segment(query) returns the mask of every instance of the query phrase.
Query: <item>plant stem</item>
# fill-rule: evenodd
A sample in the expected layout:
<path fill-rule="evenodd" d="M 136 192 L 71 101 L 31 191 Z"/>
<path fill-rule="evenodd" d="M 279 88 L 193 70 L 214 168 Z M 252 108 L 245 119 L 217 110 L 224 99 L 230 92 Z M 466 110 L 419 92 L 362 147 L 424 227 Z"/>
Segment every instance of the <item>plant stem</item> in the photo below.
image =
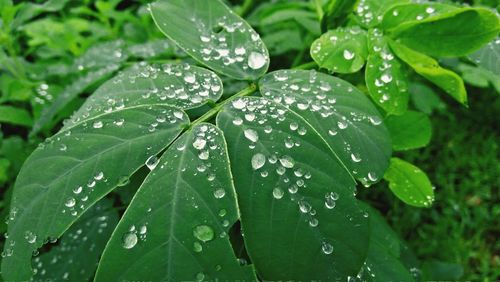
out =
<path fill-rule="evenodd" d="M 190 128 L 202 122 L 208 121 L 209 120 L 213 117 L 227 104 L 233 101 L 238 98 L 245 96 L 247 96 L 251 94 L 257 90 L 257 86 L 255 83 L 251 83 L 249 86 L 243 89 L 236 94 L 217 104 L 211 109 L 200 117 L 191 123 Z"/>
<path fill-rule="evenodd" d="M 244 0 L 244 3 L 242 5 L 238 14 L 242 17 L 246 15 L 246 14 L 249 10 L 253 4 L 253 0 Z"/>
<path fill-rule="evenodd" d="M 313 61 L 311 62 L 306 63 L 293 67 L 293 69 L 312 69 L 317 67 L 317 66 L 316 62 Z"/>

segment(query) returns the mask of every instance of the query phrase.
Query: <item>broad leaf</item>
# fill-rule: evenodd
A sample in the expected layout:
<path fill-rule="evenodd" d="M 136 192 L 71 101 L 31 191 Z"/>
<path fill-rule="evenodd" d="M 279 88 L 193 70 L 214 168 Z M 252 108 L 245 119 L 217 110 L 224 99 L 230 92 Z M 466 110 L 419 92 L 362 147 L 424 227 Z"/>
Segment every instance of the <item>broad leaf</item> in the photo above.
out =
<path fill-rule="evenodd" d="M 353 176 L 367 185 L 377 181 L 381 178 L 388 165 L 391 152 L 390 146 L 391 142 L 386 128 L 382 123 L 382 117 L 366 96 L 349 83 L 335 77 L 313 71 L 295 70 L 284 70 L 274 72 L 267 75 L 260 81 L 260 88 L 263 95 L 278 103 L 283 104 L 304 118 L 328 144 L 331 149 L 338 157 L 344 166 L 348 168 Z"/>
<path fill-rule="evenodd" d="M 261 279 L 266 280 L 319 280 L 328 281 L 345 278 L 358 272 L 365 258 L 368 246 L 368 221 L 354 196 L 355 190 L 355 183 L 344 166 L 332 153 L 327 144 L 305 120 L 285 107 L 264 98 L 239 98 L 226 107 L 217 117 L 217 124 L 224 132 L 227 139 L 230 157 L 241 214 L 241 221 L 247 250 L 251 260 L 255 265 Z"/>
<path fill-rule="evenodd" d="M 457 101 L 467 106 L 467 95 L 463 80 L 455 73 L 447 69 L 441 67 L 436 60 L 423 54 L 413 50 L 405 46 L 392 41 L 389 42 L 391 48 L 398 57 L 416 71 L 420 75 L 424 77 L 453 97 Z"/>
<path fill-rule="evenodd" d="M 426 114 L 414 111 L 408 111 L 400 116 L 390 116 L 385 119 L 384 122 L 389 130 L 392 142 L 392 148 L 396 151 L 409 150 L 427 146 L 431 138 L 432 131 L 430 119 Z"/>
<path fill-rule="evenodd" d="M 0 122 L 5 123 L 6 123 L 28 127 L 29 127 L 33 124 L 32 118 L 28 111 L 22 108 L 18 108 L 11 106 L 0 106 Z"/>
<path fill-rule="evenodd" d="M 410 2 L 410 0 L 360 0 L 355 10 L 355 14 L 357 22 L 361 23 L 364 27 L 374 27 L 380 23 L 385 12 L 387 10 L 393 6 L 398 4 Z"/>
<path fill-rule="evenodd" d="M 211 124 L 200 124 L 191 129 L 177 140 L 165 153 L 160 160 L 158 165 L 146 179 L 134 198 L 115 231 L 105 251 L 95 281 L 128 280 L 174 281 L 229 280 L 251 281 L 256 279 L 251 266 L 241 266 L 234 254 L 228 237 L 229 229 L 238 219 L 238 212 L 225 141 L 221 131 Z"/>
<path fill-rule="evenodd" d="M 500 18 L 490 10 L 481 8 L 462 8 L 436 16 L 427 18 L 420 21 L 403 23 L 390 31 L 391 37 L 395 38 L 398 42 L 418 51 L 432 56 L 443 57 L 453 57 L 466 55 L 480 48 L 485 44 L 494 39 L 498 34 L 500 30 Z"/>
<path fill-rule="evenodd" d="M 100 43 L 90 47 L 84 54 L 76 59 L 71 67 L 65 75 L 69 73 L 75 73 L 90 70 L 100 69 L 109 65 L 115 64 L 119 64 L 127 60 L 128 55 L 125 49 L 125 42 L 122 40 L 117 40 L 113 41 Z"/>
<path fill-rule="evenodd" d="M 414 82 L 410 84 L 409 90 L 411 99 L 414 106 L 417 110 L 422 112 L 428 115 L 432 114 L 436 110 L 442 110 L 446 108 L 446 105 L 436 93 L 432 88 L 425 84 L 421 83 Z"/>
<path fill-rule="evenodd" d="M 269 57 L 267 49 L 257 33 L 242 19 L 232 11 L 220 0 L 203 1 L 193 0 L 171 0 L 169 1 L 159 1 L 151 5 L 151 13 L 159 29 L 182 48 L 188 54 L 201 63 L 220 73 L 237 79 L 248 80 L 253 80 L 263 75 L 267 70 L 269 63 Z"/>
<path fill-rule="evenodd" d="M 366 32 L 358 27 L 351 27 L 349 28 L 339 28 L 335 30 L 331 30 L 322 35 L 311 45 L 311 56 L 318 65 L 331 71 L 341 73 L 352 73 L 360 70 L 363 66 L 368 53 L 367 46 Z"/>
<path fill-rule="evenodd" d="M 498 37 L 492 41 L 482 48 L 475 52 L 469 55 L 469 56 L 475 63 L 497 75 L 500 75 L 500 38 Z"/>
<path fill-rule="evenodd" d="M 58 243 L 47 252 L 33 259 L 34 271 L 33 281 L 45 281 L 49 280 L 58 281 L 62 280 L 79 281 L 90 281 L 94 275 L 100 257 L 118 221 L 118 212 L 112 208 L 112 202 L 108 200 L 102 200 L 93 207 L 68 230 L 65 233 Z"/>
<path fill-rule="evenodd" d="M 365 73 L 365 81 L 370 95 L 375 103 L 380 106 L 383 110 L 389 114 L 399 115 L 405 112 L 408 106 L 409 97 L 408 88 L 408 80 L 406 72 L 402 63 L 394 54 L 389 47 L 386 40 L 378 29 L 374 29 L 369 32 L 369 40 L 370 52 Z"/>
<path fill-rule="evenodd" d="M 380 28 L 387 30 L 398 26 L 404 23 L 411 22 L 418 22 L 431 17 L 437 16 L 450 11 L 457 9 L 457 7 L 450 5 L 441 3 L 431 2 L 425 2 L 421 3 L 419 2 L 417 3 L 406 3 L 398 5 L 393 6 L 384 13 L 383 19 L 380 25 Z"/>
<path fill-rule="evenodd" d="M 398 158 L 391 158 L 390 165 L 383 178 L 389 182 L 389 187 L 394 194 L 406 204 L 418 207 L 429 207 L 432 203 L 434 199 L 434 194 L 432 186 L 426 174 L 417 167 L 409 163 Z"/>

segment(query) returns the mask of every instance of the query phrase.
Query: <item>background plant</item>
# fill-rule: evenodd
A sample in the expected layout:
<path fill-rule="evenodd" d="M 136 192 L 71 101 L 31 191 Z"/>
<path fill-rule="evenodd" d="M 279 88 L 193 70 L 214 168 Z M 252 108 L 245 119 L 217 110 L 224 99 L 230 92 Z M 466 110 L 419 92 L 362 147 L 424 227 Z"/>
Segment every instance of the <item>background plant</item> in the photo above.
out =
<path fill-rule="evenodd" d="M 407 110 L 408 92 L 425 93 L 423 97 L 412 96 L 414 107 L 426 113 L 443 107 L 433 88 L 407 70 L 405 63 L 413 67 L 416 73 L 433 82 L 461 102 L 465 102 L 465 86 L 457 74 L 438 66 L 436 61 L 407 47 L 420 49 L 408 34 L 423 30 L 428 23 L 440 25 L 449 33 L 450 21 L 474 20 L 487 32 L 459 46 L 445 44 L 425 51 L 431 55 L 467 55 L 498 34 L 498 17 L 488 10 L 430 3 L 372 6 L 374 2 L 367 1 L 354 5 L 340 1 L 305 3 L 301 2 L 262 4 L 249 15 L 249 22 L 262 29 L 263 39 L 277 58 L 299 68 L 315 67 L 306 61 L 309 42 L 331 27 L 311 48 L 312 57 L 328 68 L 315 54 L 334 52 L 331 71 L 356 72 L 368 61 L 365 82 L 360 75 L 341 76 L 359 87 L 365 83 L 370 95 L 387 115 L 384 120 L 362 93 L 348 83 L 314 71 L 277 71 L 259 80 L 259 93 L 268 99 L 238 98 L 255 93 L 257 85 L 235 80 L 255 80 L 264 74 L 268 60 L 267 50 L 253 30 L 218 2 L 212 2 L 200 13 L 193 19 L 187 16 L 186 7 L 174 1 L 153 6 L 152 13 L 160 29 L 199 62 L 223 74 L 224 86 L 213 73 L 195 66 L 136 64 L 103 85 L 85 102 L 77 97 L 128 65 L 132 59 L 180 58 L 195 64 L 166 40 L 133 46 L 130 39 L 99 44 L 65 67 L 54 65 L 54 58 L 71 58 L 81 52 L 78 34 L 90 31 L 75 26 L 76 35 L 65 41 L 68 45 L 60 51 L 59 37 L 73 24 L 56 25 L 61 19 L 47 20 L 26 29 L 30 44 L 37 50 L 36 65 L 44 70 L 44 58 L 53 58 L 45 63 L 61 76 L 74 73 L 75 79 L 56 94 L 50 94 L 49 77 L 26 77 L 28 98 L 47 105 L 32 108 L 35 119 L 30 136 L 34 144 L 38 135 L 50 134 L 55 124 L 75 109 L 80 108 L 55 136 L 46 140 L 27 162 L 19 177 L 10 214 L 11 228 L 4 252 L 3 274 L 13 276 L 9 261 L 23 257 L 27 263 L 32 251 L 48 240 L 52 243 L 82 212 L 116 186 L 124 186 L 107 196 L 120 206 L 126 205 L 148 171 L 143 165 L 152 170 L 117 227 L 100 262 L 96 279 L 105 279 L 128 261 L 133 264 L 149 246 L 169 246 L 168 253 L 177 257 L 180 265 L 195 265 L 174 246 L 190 249 L 199 255 L 204 266 L 177 272 L 175 263 L 171 262 L 167 270 L 134 274 L 141 278 L 148 276 L 193 279 L 210 279 L 216 277 L 252 277 L 251 265 L 255 265 L 259 276 L 268 279 L 354 276 L 358 273 L 361 279 L 390 277 L 408 280 L 417 277 L 431 277 L 442 264 L 424 264 L 419 272 L 404 245 L 388 227 L 367 230 L 367 221 L 384 223 L 374 210 L 350 198 L 354 183 L 348 180 L 350 174 L 367 186 L 380 179 L 388 165 L 390 132 L 394 151 L 413 149 L 427 145 L 430 138 L 430 122 L 425 114 Z M 117 210 L 106 199 L 78 220 L 55 247 L 35 258 L 35 275 L 71 278 L 77 270 L 91 278 L 102 249 L 117 220 Z M 430 182 L 422 171 L 401 159 L 393 158 L 384 177 L 395 195 L 410 205 L 429 206 L 433 196 Z M 259 251 L 263 242 L 274 240 L 266 229 L 259 233 L 264 218 L 286 235 L 290 225 L 279 224 L 265 213 L 272 206 L 265 201 L 282 204 L 289 198 L 285 211 L 291 218 L 304 220 L 300 240 L 315 243 L 315 248 L 306 243 L 299 251 L 302 259 L 306 256 L 318 257 L 326 264 L 302 265 L 285 251 L 297 243 L 283 237 L 269 248 L 274 254 Z M 441 63 L 461 71 L 466 81 L 486 88 L 498 73 L 488 56 L 496 53 L 496 40 L 464 60 L 445 60 Z M 145 15 L 140 23 L 114 11 L 120 5 L 97 2 L 90 10 L 84 6 L 73 9 L 96 17 L 112 32 L 132 29 L 128 24 L 135 21 L 139 37 L 151 22 L 143 7 L 136 10 Z M 18 19 L 64 6 L 54 1 L 41 5 L 3 4 L 2 13 L 8 41 L 17 26 L 8 20 L 15 14 Z M 67 267 L 50 270 L 48 262 L 75 255 L 84 222 L 91 227 L 83 238 L 95 238 L 96 245 L 90 245 L 94 257 L 84 265 L 69 263 Z M 393 33 L 376 29 L 363 31 L 385 17 L 367 18 L 366 10 L 393 15 L 399 9 L 407 11 L 405 27 Z M 144 216 L 153 207 L 162 207 L 167 199 L 173 210 L 180 205 L 183 214 L 193 215 L 193 209 L 213 213 L 213 217 L 195 216 L 192 223 L 176 224 L 175 217 Z M 8 100 L 3 119 L 12 124 L 31 126 L 30 114 L 21 108 L 23 101 Z M 15 44 L 10 44 L 4 60 L 8 75 L 16 77 L 28 63 L 16 58 Z M 246 245 L 244 249 L 239 229 L 239 213 L 235 204 L 230 169 L 234 175 Z M 337 227 L 327 224 L 329 209 L 342 212 L 352 223 L 336 218 Z M 337 230 L 340 226 L 344 232 L 352 228 L 361 243 L 350 244 Z M 77 162 L 78 173 L 60 174 L 88 154 L 98 159 Z M 225 133 L 229 153 L 220 131 L 208 123 L 223 109 L 216 122 Z M 16 264 L 16 275 L 27 277 L 29 263 Z M 157 154 L 184 130 L 188 130 L 166 150 L 158 166 Z M 46 25 L 57 34 L 52 38 L 39 37 L 38 32 Z M 153 253 L 158 259 L 146 259 L 152 268 L 165 259 L 164 253 Z M 191 197 L 187 187 L 212 187 L 213 192 L 204 190 Z M 260 188 L 267 193 L 252 195 L 247 193 L 248 183 Z M 306 38 L 298 44 L 282 44 L 280 38 Z M 14 162 L 6 149 L 3 164 L 5 172 Z M 313 177 L 323 170 L 335 173 L 333 179 Z M 225 263 L 207 266 L 204 258 L 221 258 Z M 107 171 L 96 169 L 99 165 L 107 169 L 121 158 L 124 165 Z M 328 46 L 332 36 L 341 38 L 342 46 Z M 21 144 L 22 139 L 10 137 L 7 148 Z M 246 1 L 238 10 L 243 15 L 251 11 Z M 174 195 L 154 183 L 176 187 Z M 33 187 L 50 183 L 49 189 L 41 193 Z M 282 270 L 287 261 L 295 266 L 293 272 Z M 170 223 L 167 233 L 159 233 L 157 227 Z M 41 204 L 37 198 L 51 199 L 52 207 Z M 326 266 L 337 259 L 344 262 L 332 269 Z M 232 161 L 242 166 L 228 168 L 227 153 Z M 266 168 L 277 163 L 276 176 Z M 194 122 L 187 129 L 188 121 L 183 108 Z M 111 154 L 93 152 L 108 147 Z M 30 91 L 37 91 L 45 100 L 33 96 Z M 57 159 L 48 167 L 45 158 Z M 430 18 L 418 19 L 423 10 Z M 64 215 L 53 217 L 62 206 Z M 117 140 L 126 140 L 127 146 L 119 146 Z M 174 11 L 178 18 L 164 17 Z M 269 185 L 283 181 L 285 187 Z M 52 200 L 51 193 L 58 193 L 58 200 Z M 311 173 L 301 167 L 316 167 Z M 241 144 L 241 139 L 251 143 L 248 147 Z M 355 255 L 344 247 L 358 250 Z M 95 34 L 96 42 L 105 37 Z M 59 196 L 64 189 L 69 197 Z M 215 104 L 222 94 L 223 103 Z M 187 199 L 178 198 L 177 190 Z M 19 166 L 24 158 L 17 156 Z M 193 33 L 184 32 L 190 26 Z M 180 157 L 180 162 L 168 162 Z M 179 184 L 187 179 L 186 187 Z M 268 120 L 276 119 L 276 126 Z M 203 165 L 205 159 L 211 166 Z"/>

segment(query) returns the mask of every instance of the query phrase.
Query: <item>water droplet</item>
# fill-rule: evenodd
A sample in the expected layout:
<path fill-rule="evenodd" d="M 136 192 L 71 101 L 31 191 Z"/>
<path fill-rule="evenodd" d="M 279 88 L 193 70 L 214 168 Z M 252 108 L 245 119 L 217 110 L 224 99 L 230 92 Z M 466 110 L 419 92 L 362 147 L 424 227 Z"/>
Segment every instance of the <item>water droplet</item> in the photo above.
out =
<path fill-rule="evenodd" d="M 101 121 L 95 121 L 93 124 L 93 128 L 94 128 L 98 129 L 103 127 L 103 122 Z"/>
<path fill-rule="evenodd" d="M 351 153 L 351 158 L 353 162 L 357 162 L 356 163 L 361 161 L 361 156 L 360 158 L 359 154 Z"/>
<path fill-rule="evenodd" d="M 214 236 L 214 232 L 212 228 L 206 225 L 198 225 L 200 226 L 196 226 L 193 230 L 193 233 L 194 237 L 203 242 L 207 242 L 213 240 Z"/>
<path fill-rule="evenodd" d="M 343 55 L 344 59 L 349 60 L 351 60 L 355 57 L 355 53 L 352 52 L 346 49 L 343 51 Z"/>
<path fill-rule="evenodd" d="M 156 155 L 152 155 L 146 160 L 145 165 L 151 170 L 155 169 L 159 162 L 159 159 Z"/>
<path fill-rule="evenodd" d="M 254 155 L 251 160 L 251 164 L 253 169 L 256 170 L 260 168 L 265 165 L 266 161 L 266 159 L 265 155 L 261 154 L 262 153 L 258 153 Z"/>
<path fill-rule="evenodd" d="M 70 208 L 75 206 L 76 202 L 77 201 L 73 198 L 68 198 L 65 203 L 65 206 Z"/>
<path fill-rule="evenodd" d="M 135 232 L 126 232 L 122 238 L 122 244 L 123 248 L 127 249 L 131 249 L 132 248 L 137 244 L 138 240 L 138 238 Z"/>
<path fill-rule="evenodd" d="M 388 74 L 384 74 L 381 76 L 381 80 L 385 83 L 388 83 L 392 81 L 392 76 Z"/>
<path fill-rule="evenodd" d="M 333 251 L 333 246 L 330 244 L 326 242 L 322 242 L 322 244 L 321 248 L 323 253 L 328 255 L 332 253 Z"/>
<path fill-rule="evenodd" d="M 224 197 L 225 195 L 225 190 L 223 188 L 220 188 L 216 189 L 213 193 L 215 198 L 219 199 Z"/>
<path fill-rule="evenodd" d="M 184 79 L 185 82 L 188 83 L 192 84 L 193 83 L 196 81 L 196 78 L 194 74 L 189 72 L 185 74 Z"/>
<path fill-rule="evenodd" d="M 295 161 L 289 156 L 286 155 L 282 157 L 279 160 L 282 166 L 286 168 L 293 168 L 295 164 Z"/>
<path fill-rule="evenodd" d="M 193 251 L 198 252 L 196 253 L 202 252 L 203 248 L 201 244 L 198 242 L 194 242 L 193 245 Z"/>
<path fill-rule="evenodd" d="M 273 189 L 273 197 L 276 199 L 281 199 L 283 197 L 284 193 L 285 192 L 281 189 L 277 187 Z"/>
<path fill-rule="evenodd" d="M 263 54 L 256 52 L 251 52 L 248 58 L 248 66 L 253 69 L 259 69 L 263 67 L 266 63 L 266 58 Z"/>
<path fill-rule="evenodd" d="M 259 138 L 258 135 L 258 134 L 255 130 L 251 129 L 245 129 L 244 132 L 244 136 L 249 140 L 252 142 L 257 142 Z"/>
<path fill-rule="evenodd" d="M 193 147 L 199 150 L 203 149 L 204 148 L 206 144 L 206 140 L 202 138 L 196 138 L 192 145 L 193 145 Z"/>

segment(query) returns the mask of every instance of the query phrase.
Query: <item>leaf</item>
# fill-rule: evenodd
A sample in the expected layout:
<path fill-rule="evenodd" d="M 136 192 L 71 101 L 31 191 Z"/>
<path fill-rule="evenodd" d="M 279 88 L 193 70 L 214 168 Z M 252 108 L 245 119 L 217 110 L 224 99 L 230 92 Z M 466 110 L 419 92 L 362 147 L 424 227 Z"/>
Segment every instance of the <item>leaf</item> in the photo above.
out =
<path fill-rule="evenodd" d="M 119 74 L 99 87 L 92 96 L 88 98 L 82 106 L 65 125 L 66 128 L 87 118 L 125 108 L 143 105 L 168 104 L 186 110 L 198 107 L 207 103 L 216 101 L 222 96 L 222 82 L 214 73 L 206 69 L 185 64 L 173 64 L 153 65 L 142 63 L 135 65 Z"/>
<path fill-rule="evenodd" d="M 398 115 L 402 114 L 407 110 L 409 98 L 408 89 L 408 80 L 406 72 L 400 60 L 396 57 L 387 44 L 386 40 L 382 35 L 379 30 L 371 30 L 369 33 L 370 52 L 365 73 L 365 78 L 366 84 L 373 101 L 387 113 L 391 115 Z"/>
<path fill-rule="evenodd" d="M 429 207 L 432 203 L 434 199 L 434 194 L 432 186 L 426 174 L 417 167 L 409 163 L 398 158 L 391 158 L 390 165 L 383 178 L 389 182 L 389 187 L 394 194 L 401 200 L 407 204 L 417 207 Z"/>
<path fill-rule="evenodd" d="M 432 129 L 430 119 L 426 114 L 414 111 L 408 111 L 400 116 L 390 116 L 386 118 L 384 122 L 389 130 L 392 142 L 392 148 L 396 151 L 401 151 L 415 149 L 423 147 L 429 144 L 432 133 Z"/>
<path fill-rule="evenodd" d="M 380 23 L 385 12 L 387 10 L 393 6 L 398 4 L 410 2 L 410 0 L 360 0 L 355 10 L 355 15 L 357 22 L 361 24 L 365 27 L 372 27 L 376 26 Z"/>
<path fill-rule="evenodd" d="M 413 50 L 405 46 L 390 40 L 389 44 L 393 52 L 403 61 L 415 70 L 419 74 L 443 90 L 459 102 L 467 106 L 467 95 L 463 80 L 455 73 L 447 69 L 441 67 L 436 60 L 423 54 Z"/>
<path fill-rule="evenodd" d="M 382 122 L 382 117 L 366 96 L 349 83 L 335 77 L 313 71 L 297 70 L 284 70 L 271 73 L 260 80 L 260 88 L 263 95 L 280 104 L 284 105 L 304 118 L 326 142 L 341 162 L 351 173 L 356 178 L 367 185 L 379 180 L 388 166 L 391 151 L 389 134 Z"/>
<path fill-rule="evenodd" d="M 164 39 L 160 39 L 134 45 L 128 46 L 126 51 L 129 55 L 133 57 L 146 59 L 153 58 L 157 57 L 161 55 L 179 55 L 180 52 L 176 46 L 170 40 Z"/>
<path fill-rule="evenodd" d="M 475 52 L 469 55 L 469 58 L 475 62 L 478 65 L 490 71 L 496 75 L 500 75 L 500 38 L 497 37 L 482 48 Z"/>
<path fill-rule="evenodd" d="M 32 279 L 35 281 L 59 280 L 82 281 L 88 281 L 93 278 L 100 256 L 108 240 L 118 221 L 118 212 L 112 208 L 112 202 L 106 199 L 94 206 L 70 228 L 50 251 L 34 258 L 33 262 L 35 274 Z"/>
<path fill-rule="evenodd" d="M 201 63 L 218 72 L 236 79 L 247 80 L 254 80 L 266 73 L 269 63 L 269 57 L 267 49 L 257 33 L 242 19 L 232 11 L 220 0 L 203 1 L 191 0 L 172 0 L 170 1 L 159 1 L 151 5 L 151 13 L 155 22 L 160 30 L 182 48 L 188 54 Z"/>
<path fill-rule="evenodd" d="M 156 155 L 172 142 L 190 122 L 187 116 L 180 108 L 186 109 L 204 104 L 211 98 L 218 99 L 222 92 L 222 82 L 210 71 L 186 65 L 166 65 L 161 68 L 156 66 L 140 65 L 122 73 L 102 86 L 65 125 L 62 130 L 39 147 L 26 162 L 18 177 L 12 206 L 18 215 L 9 225 L 10 238 L 23 238 L 28 233 L 30 240 L 18 240 L 14 246 L 14 256 L 3 260 L 2 269 L 3 275 L 9 280 L 20 280 L 29 278 L 30 273 L 29 263 L 32 251 L 41 246 L 46 238 L 57 238 L 89 207 L 117 186 L 124 185 L 132 174 L 145 164 L 150 168 L 156 165 Z M 49 198 L 52 205 L 44 205 Z"/>
<path fill-rule="evenodd" d="M 398 237 L 379 212 L 368 205 L 364 205 L 369 212 L 371 224 L 370 225 L 370 245 L 366 262 L 357 277 L 362 281 L 415 281 L 400 259 L 400 248 L 401 243 Z"/>
<path fill-rule="evenodd" d="M 457 7 L 447 4 L 440 3 L 434 2 L 425 2 L 421 3 L 405 3 L 393 6 L 384 13 L 383 19 L 379 27 L 384 30 L 388 30 L 392 28 L 395 28 L 404 23 L 412 22 L 413 23 L 417 23 L 425 19 L 441 15 L 447 12 L 452 11 L 458 9 Z"/>
<path fill-rule="evenodd" d="M 321 23 L 324 28 L 327 29 L 331 26 L 340 26 L 347 16 L 353 12 L 353 10 L 359 1 L 357 0 L 332 0 L 327 2 L 325 9 L 325 15 L 321 18 Z"/>
<path fill-rule="evenodd" d="M 225 141 L 221 131 L 211 124 L 199 124 L 184 134 L 165 152 L 158 165 L 146 179 L 134 198 L 115 231 L 104 253 L 95 281 L 125 280 L 177 281 L 228 280 L 252 281 L 256 279 L 251 266 L 240 266 L 233 252 L 228 235 L 230 227 L 238 220 L 238 212 Z"/>
<path fill-rule="evenodd" d="M 340 28 L 328 31 L 315 41 L 313 43 L 311 47 L 311 56 L 314 60 L 321 68 L 325 68 L 331 71 L 341 73 L 351 73 L 359 71 L 363 66 L 368 53 L 367 46 L 366 32 L 358 27 L 350 27 L 348 28 Z"/>
<path fill-rule="evenodd" d="M 26 126 L 24 127 L 29 127 L 33 124 L 32 118 L 29 112 L 24 109 L 11 106 L 0 106 L 0 122 L 4 123 L 3 122 L 15 125 Z"/>
<path fill-rule="evenodd" d="M 107 66 L 115 64 L 120 64 L 128 59 L 128 54 L 125 48 L 125 43 L 122 39 L 113 41 L 98 43 L 92 46 L 81 56 L 75 59 L 71 68 L 67 71 L 71 73 L 76 73 L 89 70 L 93 70 L 100 69 Z"/>
<path fill-rule="evenodd" d="M 104 68 L 89 72 L 83 76 L 78 78 L 73 82 L 64 88 L 63 92 L 58 96 L 55 99 L 50 106 L 44 107 L 38 119 L 34 123 L 31 133 L 31 135 L 34 135 L 42 130 L 46 125 L 50 123 L 57 114 L 60 111 L 74 99 L 85 90 L 101 80 L 108 77 L 113 73 L 118 70 L 119 66 L 117 65 L 109 65 Z"/>
<path fill-rule="evenodd" d="M 428 55 L 439 57 L 454 57 L 463 56 L 477 50 L 497 36 L 500 30 L 500 20 L 498 16 L 490 10 L 482 8 L 462 8 L 439 15 L 427 18 L 417 22 L 410 22 L 404 23 L 389 31 L 390 36 L 410 48 Z"/>
<path fill-rule="evenodd" d="M 414 82 L 411 83 L 409 88 L 410 96 L 414 106 L 417 110 L 426 114 L 430 115 L 436 110 L 442 110 L 446 108 L 446 105 L 434 91 L 433 89 L 422 83 L 418 83 Z"/>
<path fill-rule="evenodd" d="M 368 220 L 354 198 L 355 184 L 346 169 L 332 153 L 328 146 L 310 125 L 298 115 L 282 106 L 264 98 L 249 97 L 236 99 L 217 115 L 217 125 L 223 130 L 227 140 L 229 152 L 241 214 L 241 221 L 248 254 L 262 280 L 319 280 L 328 281 L 345 278 L 349 275 L 355 275 L 364 261 L 368 245 Z"/>

